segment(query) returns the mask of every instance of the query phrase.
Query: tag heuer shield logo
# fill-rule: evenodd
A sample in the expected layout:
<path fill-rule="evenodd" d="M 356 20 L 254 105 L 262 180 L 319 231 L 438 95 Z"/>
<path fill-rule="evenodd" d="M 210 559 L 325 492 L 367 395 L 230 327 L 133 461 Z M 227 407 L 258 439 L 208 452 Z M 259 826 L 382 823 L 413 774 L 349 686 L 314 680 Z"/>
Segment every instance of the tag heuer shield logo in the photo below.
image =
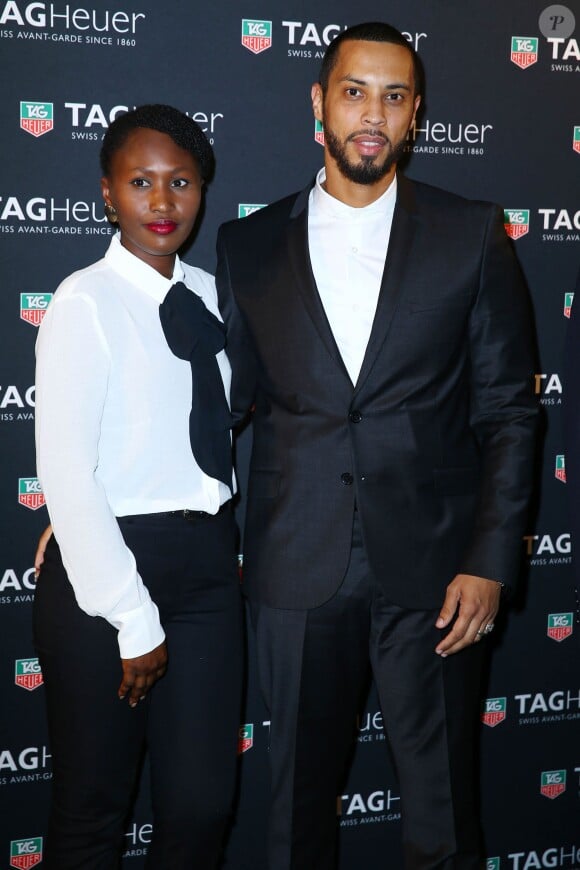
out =
<path fill-rule="evenodd" d="M 561 482 L 566 483 L 565 455 L 556 455 L 555 460 L 555 478 Z"/>
<path fill-rule="evenodd" d="M 22 870 L 27 870 L 41 863 L 42 859 L 42 851 L 43 841 L 42 837 L 33 838 L 11 841 L 10 846 L 10 866 Z"/>
<path fill-rule="evenodd" d="M 537 62 L 538 56 L 538 37 L 525 37 L 511 36 L 511 61 L 523 70 Z"/>
<path fill-rule="evenodd" d="M 53 118 L 53 103 L 32 102 L 20 101 L 20 127 L 35 137 L 39 137 L 52 130 L 54 125 Z"/>
<path fill-rule="evenodd" d="M 29 691 L 33 691 L 43 684 L 43 677 L 39 663 L 38 658 L 15 660 L 15 684 Z"/>
<path fill-rule="evenodd" d="M 499 857 L 491 857 L 486 859 L 486 870 L 500 870 L 501 861 Z"/>
<path fill-rule="evenodd" d="M 548 615 L 547 634 L 553 640 L 560 642 L 572 635 L 573 631 L 573 612 L 567 613 L 557 613 Z"/>
<path fill-rule="evenodd" d="M 575 126 L 573 134 L 573 150 L 580 154 L 580 126 Z"/>
<path fill-rule="evenodd" d="M 238 203 L 238 218 L 243 218 L 248 216 L 256 211 L 258 211 L 265 207 L 265 204 L 247 203 Z"/>
<path fill-rule="evenodd" d="M 23 478 L 19 479 L 19 491 L 18 500 L 20 504 L 32 510 L 36 510 L 45 504 L 45 499 L 38 478 Z"/>
<path fill-rule="evenodd" d="M 263 20 L 242 19 L 242 34 L 241 41 L 243 46 L 253 53 L 258 54 L 270 48 L 272 43 L 272 22 Z"/>
<path fill-rule="evenodd" d="M 545 771 L 541 773 L 541 794 L 550 799 L 554 799 L 561 795 L 566 789 L 566 770 L 557 770 L 555 771 Z"/>
<path fill-rule="evenodd" d="M 240 727 L 239 731 L 238 754 L 242 754 L 252 748 L 253 744 L 253 724 L 245 724 Z"/>
<path fill-rule="evenodd" d="M 484 724 L 490 727 L 494 727 L 505 720 L 506 716 L 507 700 L 504 696 L 503 698 L 491 698 L 484 701 L 481 719 Z"/>
<path fill-rule="evenodd" d="M 572 306 L 574 298 L 574 292 L 566 292 L 564 302 L 564 316 L 569 319 L 571 315 Z"/>
<path fill-rule="evenodd" d="M 38 327 L 41 323 L 49 303 L 53 295 L 52 293 L 20 293 L 20 318 L 34 326 Z"/>
<path fill-rule="evenodd" d="M 324 130 L 322 122 L 318 120 L 315 120 L 315 127 L 314 138 L 316 142 L 323 146 L 325 145 L 325 141 Z"/>
<path fill-rule="evenodd" d="M 509 237 L 516 240 L 529 232 L 529 209 L 504 209 L 504 227 Z"/>

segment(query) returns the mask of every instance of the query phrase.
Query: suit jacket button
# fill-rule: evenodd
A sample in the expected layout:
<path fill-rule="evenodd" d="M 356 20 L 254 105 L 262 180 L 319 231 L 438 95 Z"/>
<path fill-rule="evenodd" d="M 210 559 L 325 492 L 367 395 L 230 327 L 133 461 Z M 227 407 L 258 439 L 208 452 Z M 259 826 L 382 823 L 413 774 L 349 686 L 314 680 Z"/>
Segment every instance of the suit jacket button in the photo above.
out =
<path fill-rule="evenodd" d="M 343 485 L 348 486 L 352 485 L 353 481 L 353 475 L 347 472 L 343 472 L 341 476 L 341 481 Z"/>
<path fill-rule="evenodd" d="M 353 423 L 357 423 L 361 422 L 362 418 L 362 415 L 360 411 L 356 410 L 349 412 L 349 420 Z"/>

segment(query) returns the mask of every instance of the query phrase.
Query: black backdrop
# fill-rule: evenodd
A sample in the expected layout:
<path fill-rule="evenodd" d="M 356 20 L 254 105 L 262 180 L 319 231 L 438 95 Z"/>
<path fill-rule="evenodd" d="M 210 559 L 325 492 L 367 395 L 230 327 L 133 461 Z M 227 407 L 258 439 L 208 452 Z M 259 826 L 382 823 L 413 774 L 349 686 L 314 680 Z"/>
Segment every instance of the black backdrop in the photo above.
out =
<path fill-rule="evenodd" d="M 562 348 L 580 250 L 580 3 L 548 6 L 541 0 L 390 0 L 300 2 L 296 0 L 228 0 L 211 4 L 127 0 L 121 5 L 102 3 L 0 1 L 0 57 L 2 153 L 0 168 L 0 437 L 1 441 L 0 658 L 0 867 L 31 867 L 41 862 L 51 770 L 44 717 L 42 679 L 35 663 L 29 624 L 34 585 L 32 562 L 35 539 L 48 520 L 37 484 L 33 445 L 35 331 L 50 295 L 64 275 L 102 256 L 111 230 L 102 217 L 97 150 L 107 122 L 117 113 L 144 102 L 167 101 L 192 114 L 211 138 L 217 157 L 217 174 L 207 193 L 204 218 L 186 259 L 213 271 L 216 226 L 303 186 L 321 165 L 322 155 L 308 99 L 324 46 L 343 26 L 382 17 L 400 28 L 417 47 L 426 70 L 427 94 L 416 131 L 409 138 L 406 170 L 410 176 L 466 195 L 500 202 L 532 292 L 537 321 L 540 364 L 535 383 L 547 424 L 543 455 L 538 464 L 538 505 L 521 548 L 525 573 L 524 592 L 492 637 L 493 657 L 482 707 L 482 811 L 489 868 L 580 867 L 580 688 L 576 614 L 560 416 L 564 399 L 561 376 Z M 339 801 L 342 870 L 400 866 L 400 802 L 375 695 L 371 690 L 350 775 Z M 234 870 L 263 869 L 267 798 L 268 719 L 256 689 L 253 645 L 249 638 L 248 697 L 241 740 L 239 808 L 225 863 Z M 126 867 L 141 868 L 152 828 L 146 774 L 127 838 Z M 238 447 L 243 490 L 249 433 Z"/>

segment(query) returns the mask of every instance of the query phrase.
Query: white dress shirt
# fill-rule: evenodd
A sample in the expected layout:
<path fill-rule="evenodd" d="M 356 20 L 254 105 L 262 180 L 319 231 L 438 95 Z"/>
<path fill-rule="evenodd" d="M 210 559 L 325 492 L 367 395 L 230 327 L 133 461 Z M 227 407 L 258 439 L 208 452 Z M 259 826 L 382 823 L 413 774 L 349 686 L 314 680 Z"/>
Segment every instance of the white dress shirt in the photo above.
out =
<path fill-rule="evenodd" d="M 326 178 L 324 168 L 319 171 L 309 199 L 308 236 L 311 263 L 319 294 L 337 345 L 353 384 L 357 382 L 373 324 L 389 241 L 396 197 L 396 177 L 382 196 L 369 205 L 361 208 L 352 207 L 329 195 L 322 186 Z"/>
<path fill-rule="evenodd" d="M 165 639 L 158 611 L 138 573 L 135 560 L 123 539 L 115 516 L 155 513 L 187 508 L 215 513 L 236 489 L 234 477 L 231 488 L 205 474 L 194 461 L 189 438 L 189 415 L 191 408 L 191 368 L 189 362 L 176 358 L 168 347 L 159 318 L 159 306 L 174 282 L 181 281 L 201 298 L 209 310 L 220 318 L 213 276 L 176 260 L 173 277 L 169 280 L 122 247 L 116 235 L 103 259 L 69 276 L 57 289 L 40 328 L 36 348 L 36 423 L 37 471 L 63 561 L 80 607 L 89 615 L 103 617 L 117 629 L 121 657 L 130 659 L 153 649 Z M 228 400 L 232 373 L 224 350 L 216 355 Z"/>

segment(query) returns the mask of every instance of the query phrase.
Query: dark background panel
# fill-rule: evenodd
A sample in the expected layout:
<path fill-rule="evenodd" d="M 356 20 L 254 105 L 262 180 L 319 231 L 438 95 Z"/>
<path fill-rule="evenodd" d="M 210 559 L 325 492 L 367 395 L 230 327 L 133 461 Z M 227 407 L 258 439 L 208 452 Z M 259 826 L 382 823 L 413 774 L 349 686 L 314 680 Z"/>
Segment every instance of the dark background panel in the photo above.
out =
<path fill-rule="evenodd" d="M 493 652 L 481 700 L 497 699 L 504 716 L 495 726 L 481 723 L 482 817 L 490 868 L 580 867 L 578 831 L 580 756 L 577 737 L 580 722 L 579 635 L 565 484 L 555 477 L 556 456 L 563 453 L 560 417 L 566 397 L 561 388 L 562 349 L 567 326 L 563 296 L 574 288 L 580 256 L 579 154 L 572 149 L 573 129 L 580 125 L 580 58 L 573 42 L 563 43 L 556 61 L 537 20 L 549 4 L 538 0 L 392 1 L 387 8 L 376 0 L 307 2 L 267 0 L 205 4 L 176 0 L 167 6 L 147 0 L 127 0 L 127 4 L 0 2 L 0 55 L 2 154 L 0 165 L 0 700 L 0 866 L 10 866 L 11 841 L 44 836 L 51 774 L 41 687 L 29 691 L 15 683 L 15 661 L 34 658 L 30 625 L 34 580 L 31 570 L 35 542 L 47 519 L 45 507 L 34 511 L 18 503 L 18 479 L 35 477 L 33 399 L 35 327 L 20 317 L 20 294 L 51 294 L 64 276 L 103 255 L 111 230 L 103 219 L 98 160 L 99 143 L 112 113 L 145 102 L 166 101 L 192 114 L 206 131 L 216 151 L 217 173 L 207 192 L 203 222 L 184 257 L 211 271 L 215 265 L 215 234 L 220 222 L 237 216 L 239 205 L 264 204 L 304 186 L 322 164 L 322 150 L 315 140 L 309 95 L 327 39 L 354 22 L 385 18 L 405 32 L 418 48 L 428 81 L 424 102 L 404 160 L 409 176 L 530 214 L 525 233 L 514 244 L 529 286 L 538 334 L 538 393 L 544 409 L 545 440 L 537 466 L 538 502 L 521 548 L 525 583 L 510 613 L 503 614 L 489 645 Z M 371 686 L 350 774 L 340 797 L 341 870 L 402 865 L 398 790 L 374 690 Z M 262 870 L 265 865 L 264 837 L 268 813 L 268 718 L 257 689 L 252 633 L 248 637 L 248 690 L 244 724 L 252 726 L 252 745 L 241 755 L 238 809 L 224 865 L 232 870 Z M 152 829 L 146 769 L 127 840 L 126 867 L 141 868 Z M 37 138 L 20 129 L 20 101 L 53 103 L 53 129 Z M 257 55 L 241 45 L 242 17 L 271 22 L 271 46 Z M 537 61 L 523 70 L 510 61 L 511 36 L 538 38 Z M 542 773 L 557 772 L 566 789 L 552 800 L 541 793 Z M 549 636 L 550 615 L 562 614 L 572 634 L 558 641 Z M 250 431 L 238 443 L 241 490 L 244 495 Z M 571 39 L 580 40 L 580 8 L 576 0 L 565 4 L 577 17 Z M 136 22 L 126 33 L 125 15 Z"/>

